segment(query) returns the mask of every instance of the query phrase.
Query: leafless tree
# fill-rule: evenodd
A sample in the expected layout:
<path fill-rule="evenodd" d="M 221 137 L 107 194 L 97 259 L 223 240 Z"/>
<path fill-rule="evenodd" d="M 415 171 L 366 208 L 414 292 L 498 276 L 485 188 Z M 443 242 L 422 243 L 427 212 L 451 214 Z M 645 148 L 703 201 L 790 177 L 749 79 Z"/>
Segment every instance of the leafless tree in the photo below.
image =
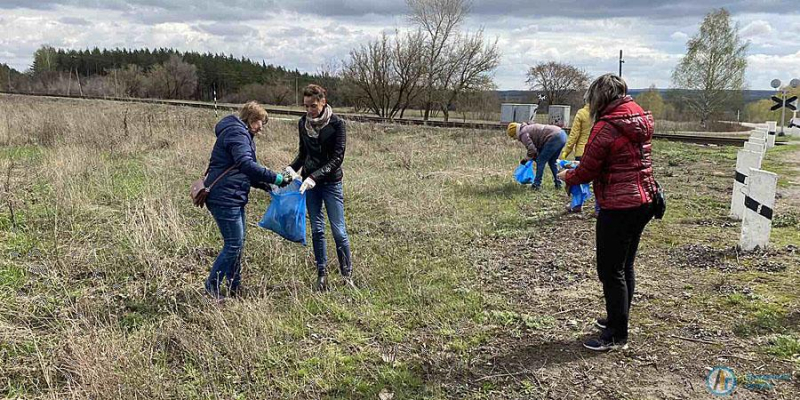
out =
<path fill-rule="evenodd" d="M 462 115 L 462 119 L 466 122 L 467 118 L 467 113 L 470 113 L 473 119 L 488 121 L 500 119 L 500 109 L 501 101 L 497 92 L 493 90 L 473 90 L 464 92 L 459 96 L 458 105 L 458 112 Z"/>
<path fill-rule="evenodd" d="M 379 116 L 391 118 L 402 116 L 411 105 L 421 103 L 426 121 L 441 108 L 447 120 L 461 93 L 491 87 L 490 72 L 496 68 L 500 57 L 496 42 L 485 44 L 482 29 L 474 34 L 463 34 L 457 30 L 469 10 L 469 0 L 408 0 L 411 19 L 418 29 L 404 33 L 397 32 L 393 37 L 383 34 L 379 39 L 352 50 L 349 59 L 343 63 L 343 86 L 347 86 L 347 92 L 357 93 L 356 103 L 360 103 Z"/>
<path fill-rule="evenodd" d="M 294 101 L 294 89 L 290 84 L 290 83 L 284 80 L 278 80 L 270 84 L 266 85 L 267 90 L 266 92 L 267 96 L 265 100 L 267 104 L 282 105 L 291 105 Z"/>
<path fill-rule="evenodd" d="M 224 96 L 221 101 L 236 103 L 244 103 L 251 100 L 255 100 L 265 104 L 276 105 L 291 105 L 294 101 L 294 88 L 286 80 L 276 80 L 269 83 L 259 84 L 261 83 L 253 83 L 245 85 L 234 93 Z"/>
<path fill-rule="evenodd" d="M 347 81 L 357 87 L 366 104 L 371 111 L 381 117 L 388 117 L 390 97 L 393 97 L 389 75 L 391 51 L 388 36 L 384 33 L 381 38 L 351 51 L 349 60 L 344 63 L 344 76 Z"/>
<path fill-rule="evenodd" d="M 703 124 L 716 113 L 720 112 L 728 100 L 732 91 L 741 93 L 745 85 L 744 77 L 747 64 L 746 58 L 748 45 L 740 39 L 737 25 L 732 23 L 730 13 L 723 8 L 711 12 L 705 17 L 698 34 L 687 41 L 687 53 L 673 72 L 672 80 L 676 87 L 689 90 L 684 93 L 683 99 L 691 109 L 698 113 Z"/>
<path fill-rule="evenodd" d="M 197 76 L 197 67 L 184 61 L 177 55 L 173 55 L 164 63 L 156 66 L 148 73 L 148 88 L 149 95 L 167 99 L 184 99 L 192 97 L 196 91 L 198 77 Z"/>
<path fill-rule="evenodd" d="M 589 80 L 589 75 L 585 72 L 578 68 L 569 64 L 551 61 L 549 62 L 543 62 L 531 67 L 527 73 L 527 82 L 532 90 L 540 91 L 544 93 L 548 104 L 561 104 L 570 102 L 571 95 L 578 93 L 582 94 L 588 86 Z"/>
<path fill-rule="evenodd" d="M 423 60 L 426 68 L 425 73 L 425 97 L 424 106 L 425 110 L 424 119 L 429 120 L 431 108 L 435 105 L 434 97 L 437 91 L 436 83 L 446 65 L 447 54 L 446 50 L 451 41 L 458 36 L 458 29 L 468 14 L 472 3 L 468 0 L 406 0 L 410 10 L 410 20 L 420 28 L 425 35 L 424 55 Z"/>
<path fill-rule="evenodd" d="M 449 121 L 449 111 L 454 107 L 460 94 L 467 91 L 493 89 L 492 79 L 488 74 L 498 66 L 500 55 L 497 45 L 497 41 L 488 44 L 484 44 L 483 31 L 482 29 L 472 35 L 461 35 L 453 46 L 449 48 L 447 61 L 441 73 L 440 79 L 443 96 L 441 107 L 445 121 Z"/>
<path fill-rule="evenodd" d="M 357 95 L 372 112 L 381 117 L 393 118 L 407 109 L 409 105 L 420 93 L 420 82 L 424 69 L 420 61 L 421 43 L 422 36 L 418 33 L 399 34 L 392 40 L 384 33 L 381 38 L 350 52 L 350 59 L 344 62 L 343 73 L 345 84 L 354 87 Z"/>
<path fill-rule="evenodd" d="M 140 66 L 134 64 L 130 64 L 122 68 L 110 72 L 116 74 L 117 85 L 119 86 L 118 90 L 121 95 L 128 97 L 141 97 L 142 95 L 145 77 L 145 73 Z"/>
<path fill-rule="evenodd" d="M 421 31 L 418 30 L 406 33 L 402 38 L 399 34 L 393 45 L 391 68 L 396 81 L 397 91 L 397 100 L 390 115 L 393 117 L 399 112 L 401 118 L 409 107 L 418 97 L 422 93 L 424 88 L 422 80 L 425 73 L 425 66 L 422 60 L 423 53 L 424 37 Z"/>

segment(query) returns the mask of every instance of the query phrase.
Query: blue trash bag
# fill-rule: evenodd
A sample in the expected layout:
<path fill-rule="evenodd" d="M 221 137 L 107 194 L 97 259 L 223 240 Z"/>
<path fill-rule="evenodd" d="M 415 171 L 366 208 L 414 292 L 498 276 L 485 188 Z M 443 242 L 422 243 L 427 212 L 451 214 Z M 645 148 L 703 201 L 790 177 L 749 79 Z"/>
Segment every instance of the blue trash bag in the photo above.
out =
<path fill-rule="evenodd" d="M 558 159 L 557 164 L 560 169 L 575 169 L 579 165 L 579 161 L 572 161 L 568 160 Z"/>
<path fill-rule="evenodd" d="M 570 206 L 572 210 L 578 207 L 582 207 L 585 202 L 591 195 L 590 184 L 581 184 L 579 185 L 573 185 L 570 187 L 571 201 Z"/>
<path fill-rule="evenodd" d="M 518 183 L 523 184 L 530 184 L 534 181 L 535 175 L 533 168 L 533 160 L 530 160 L 523 165 L 520 165 L 515 169 L 514 174 L 515 179 Z"/>
<path fill-rule="evenodd" d="M 301 184 L 301 180 L 293 180 L 289 185 L 283 188 L 276 188 L 270 192 L 271 201 L 263 217 L 259 223 L 260 227 L 273 231 L 289 241 L 301 243 L 306 246 L 306 195 L 299 192 Z"/>

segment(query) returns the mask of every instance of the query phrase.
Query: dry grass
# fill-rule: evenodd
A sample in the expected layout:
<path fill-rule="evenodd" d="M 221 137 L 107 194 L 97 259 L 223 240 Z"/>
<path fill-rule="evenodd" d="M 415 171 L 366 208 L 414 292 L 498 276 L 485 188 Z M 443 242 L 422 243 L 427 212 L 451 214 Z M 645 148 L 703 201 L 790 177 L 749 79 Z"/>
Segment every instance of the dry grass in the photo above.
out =
<path fill-rule="evenodd" d="M 588 322 L 603 308 L 592 260 L 592 220 L 562 216 L 563 194 L 548 190 L 535 194 L 510 182 L 510 174 L 521 152 L 503 133 L 359 124 L 348 125 L 345 195 L 358 291 L 341 288 L 322 295 L 310 292 L 314 271 L 311 249 L 285 242 L 255 225 L 269 202 L 265 193 L 252 192 L 244 273 L 245 297 L 218 306 L 207 303 L 199 290 L 221 242 L 208 212 L 190 206 L 187 186 L 204 168 L 213 140 L 214 113 L 197 109 L 95 101 L 35 99 L 5 95 L 0 100 L 0 394 L 13 398 L 373 398 L 385 388 L 399 398 L 627 398 L 704 396 L 703 368 L 726 362 L 744 372 L 784 373 L 799 370 L 792 358 L 797 344 L 798 268 L 795 197 L 784 197 L 772 253 L 740 254 L 730 251 L 739 228 L 723 219 L 734 150 L 657 143 L 658 172 L 671 192 L 670 217 L 648 229 L 639 263 L 640 285 L 634 312 L 632 350 L 596 357 L 580 350 L 579 341 L 592 332 Z M 258 141 L 259 161 L 278 169 L 291 160 L 296 149 L 296 122 L 274 119 Z M 782 175 L 796 172 L 779 161 L 798 147 L 785 145 L 770 161 L 785 168 Z M 799 387 L 794 383 L 779 383 L 773 395 L 786 398 Z M 720 342 L 720 346 L 675 339 L 671 335 Z M 740 389 L 736 396 L 766 398 L 768 394 Z M 690 176 L 685 171 L 707 171 Z"/>

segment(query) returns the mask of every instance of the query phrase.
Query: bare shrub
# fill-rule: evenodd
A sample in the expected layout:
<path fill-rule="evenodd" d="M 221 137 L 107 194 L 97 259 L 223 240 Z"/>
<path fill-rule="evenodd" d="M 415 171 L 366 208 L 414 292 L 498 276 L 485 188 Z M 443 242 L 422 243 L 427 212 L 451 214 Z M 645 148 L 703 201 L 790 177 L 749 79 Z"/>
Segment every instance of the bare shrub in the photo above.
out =
<path fill-rule="evenodd" d="M 34 135 L 33 134 L 34 143 L 46 147 L 54 147 L 63 137 L 63 130 L 62 126 L 58 124 L 58 121 L 47 118 L 39 121 L 38 127 L 33 131 Z"/>

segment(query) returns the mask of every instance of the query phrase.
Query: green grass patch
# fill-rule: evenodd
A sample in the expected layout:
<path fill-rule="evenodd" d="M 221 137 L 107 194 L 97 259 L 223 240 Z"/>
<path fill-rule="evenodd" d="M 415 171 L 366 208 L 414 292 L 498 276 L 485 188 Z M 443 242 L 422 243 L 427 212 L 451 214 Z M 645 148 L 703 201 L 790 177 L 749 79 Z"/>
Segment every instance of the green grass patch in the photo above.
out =
<path fill-rule="evenodd" d="M 523 328 L 531 330 L 544 331 L 552 329 L 555 324 L 555 319 L 551 316 L 536 316 L 525 314 L 523 314 L 508 310 L 502 311 L 491 311 L 486 313 L 488 320 L 504 327 L 514 327 Z"/>
<path fill-rule="evenodd" d="M 4 264 L 0 264 L 0 288 L 7 290 L 15 290 L 20 288 L 26 283 L 26 275 L 25 271 L 15 266 L 3 263 Z"/>
<path fill-rule="evenodd" d="M 742 314 L 741 322 L 735 325 L 733 330 L 736 335 L 742 337 L 749 337 L 762 334 L 773 333 L 781 333 L 786 331 L 790 327 L 790 323 L 786 307 L 780 304 L 773 303 L 736 293 L 728 296 L 723 303 L 727 306 L 732 308 Z"/>
<path fill-rule="evenodd" d="M 21 162 L 28 163 L 40 160 L 43 153 L 42 147 L 26 145 L 27 146 L 22 146 L 0 147 L 0 159 L 8 160 L 16 163 Z M 7 171 L 3 171 L 4 175 Z"/>
<path fill-rule="evenodd" d="M 777 356 L 783 359 L 792 359 L 800 357 L 800 337 L 789 335 L 779 335 L 772 339 L 769 345 L 766 349 L 767 353 Z"/>

